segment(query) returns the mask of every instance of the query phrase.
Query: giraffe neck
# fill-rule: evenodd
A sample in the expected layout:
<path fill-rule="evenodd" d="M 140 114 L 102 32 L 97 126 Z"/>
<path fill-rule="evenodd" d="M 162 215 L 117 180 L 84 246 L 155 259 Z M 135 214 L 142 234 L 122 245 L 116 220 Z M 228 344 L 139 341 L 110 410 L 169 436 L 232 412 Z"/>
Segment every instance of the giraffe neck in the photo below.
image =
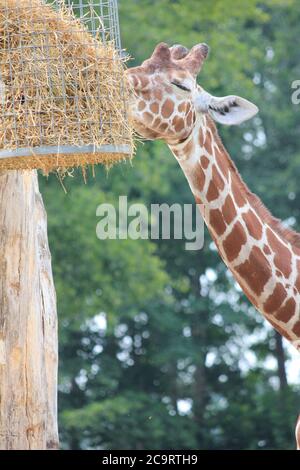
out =
<path fill-rule="evenodd" d="M 272 216 L 255 195 L 251 193 L 241 178 L 235 166 L 218 137 L 214 123 L 206 116 L 198 115 L 193 132 L 185 142 L 170 147 L 186 176 L 197 203 L 201 205 L 201 212 L 222 258 L 251 302 L 277 330 L 300 350 L 300 236 L 294 232 L 284 228 L 279 221 Z"/>

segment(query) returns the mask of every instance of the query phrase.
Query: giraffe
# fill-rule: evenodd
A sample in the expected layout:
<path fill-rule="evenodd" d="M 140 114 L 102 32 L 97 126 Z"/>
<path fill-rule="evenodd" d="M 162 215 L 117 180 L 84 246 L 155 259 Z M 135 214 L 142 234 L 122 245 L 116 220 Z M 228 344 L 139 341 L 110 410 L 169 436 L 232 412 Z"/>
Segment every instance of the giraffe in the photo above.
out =
<path fill-rule="evenodd" d="M 215 122 L 227 125 L 237 125 L 256 115 L 259 109 L 252 103 L 241 97 L 232 95 L 220 98 L 212 96 L 196 83 L 196 79 L 208 54 L 209 47 L 204 43 L 196 45 L 190 50 L 179 44 L 171 47 L 161 42 L 155 49 L 151 57 L 139 66 L 127 70 L 127 79 L 132 91 L 129 107 L 129 113 L 136 131 L 144 138 L 152 140 L 161 139 L 167 143 L 184 173 L 210 233 L 221 257 L 250 301 L 274 328 L 300 351 L 300 234 L 285 228 L 281 221 L 273 217 L 257 196 L 249 190 L 218 136 Z M 298 417 L 296 432 L 297 446 L 300 447 L 300 426 Z"/>

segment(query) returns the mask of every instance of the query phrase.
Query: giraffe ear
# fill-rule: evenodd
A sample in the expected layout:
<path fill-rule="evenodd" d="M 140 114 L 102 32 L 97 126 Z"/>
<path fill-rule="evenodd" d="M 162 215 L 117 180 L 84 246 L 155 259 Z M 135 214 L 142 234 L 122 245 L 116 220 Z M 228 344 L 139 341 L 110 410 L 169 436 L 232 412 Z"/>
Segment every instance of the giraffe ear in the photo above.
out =
<path fill-rule="evenodd" d="M 246 99 L 233 95 L 217 98 L 202 90 L 197 96 L 195 100 L 195 106 L 197 111 L 204 113 L 208 113 L 216 122 L 227 125 L 237 125 L 255 116 L 259 111 L 258 107 Z"/>

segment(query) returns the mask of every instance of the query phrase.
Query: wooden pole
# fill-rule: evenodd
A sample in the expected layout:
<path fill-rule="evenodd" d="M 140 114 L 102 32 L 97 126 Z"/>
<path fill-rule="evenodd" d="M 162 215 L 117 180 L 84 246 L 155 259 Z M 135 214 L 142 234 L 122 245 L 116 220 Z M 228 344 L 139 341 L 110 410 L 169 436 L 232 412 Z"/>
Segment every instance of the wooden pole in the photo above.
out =
<path fill-rule="evenodd" d="M 47 219 L 41 195 L 39 191 L 36 171 L 9 171 L 0 173 L 0 449 L 10 450 L 23 449 L 54 449 L 58 447 L 57 417 L 57 329 L 56 298 L 52 275 L 51 260 L 47 237 Z"/>

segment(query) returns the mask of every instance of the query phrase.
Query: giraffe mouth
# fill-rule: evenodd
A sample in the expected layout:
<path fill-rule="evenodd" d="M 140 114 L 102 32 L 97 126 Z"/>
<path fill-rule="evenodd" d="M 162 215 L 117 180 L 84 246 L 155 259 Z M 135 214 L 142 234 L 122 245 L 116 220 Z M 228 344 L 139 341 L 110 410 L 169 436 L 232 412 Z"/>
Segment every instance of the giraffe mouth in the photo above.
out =
<path fill-rule="evenodd" d="M 155 140 L 159 138 L 159 135 L 155 131 L 148 128 L 138 119 L 133 116 L 131 118 L 131 123 L 133 126 L 134 130 L 138 137 L 139 138 L 145 140 Z"/>

